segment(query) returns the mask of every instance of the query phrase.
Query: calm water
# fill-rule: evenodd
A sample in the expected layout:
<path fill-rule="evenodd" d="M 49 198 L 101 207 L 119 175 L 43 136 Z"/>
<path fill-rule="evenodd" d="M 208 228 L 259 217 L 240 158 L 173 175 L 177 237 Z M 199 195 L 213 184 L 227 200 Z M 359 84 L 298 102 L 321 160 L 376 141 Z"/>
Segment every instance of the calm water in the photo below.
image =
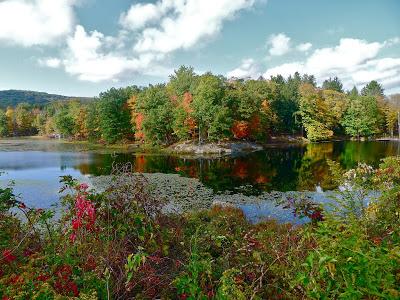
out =
<path fill-rule="evenodd" d="M 59 186 L 58 177 L 62 175 L 71 175 L 85 182 L 85 177 L 110 174 L 113 162 L 123 163 L 130 162 L 135 172 L 179 173 L 183 176 L 199 178 L 203 183 L 217 191 L 243 191 L 249 193 L 275 190 L 282 191 L 315 190 L 317 186 L 327 189 L 331 187 L 328 178 L 326 159 L 332 159 L 340 162 L 342 166 L 348 169 L 353 167 L 359 162 L 364 162 L 376 166 L 383 157 L 400 154 L 400 143 L 395 141 L 387 142 L 340 142 L 313 144 L 302 147 L 298 146 L 284 147 L 272 147 L 266 150 L 245 155 L 229 156 L 215 159 L 185 158 L 175 156 L 155 155 L 131 153 L 121 153 L 117 154 L 88 152 L 81 146 L 62 143 L 55 141 L 19 140 L 2 140 L 0 144 L 0 170 L 5 172 L 0 178 L 0 185 L 4 186 L 10 180 L 14 180 L 16 192 L 20 194 L 29 205 L 48 207 L 53 203 L 57 202 Z"/>

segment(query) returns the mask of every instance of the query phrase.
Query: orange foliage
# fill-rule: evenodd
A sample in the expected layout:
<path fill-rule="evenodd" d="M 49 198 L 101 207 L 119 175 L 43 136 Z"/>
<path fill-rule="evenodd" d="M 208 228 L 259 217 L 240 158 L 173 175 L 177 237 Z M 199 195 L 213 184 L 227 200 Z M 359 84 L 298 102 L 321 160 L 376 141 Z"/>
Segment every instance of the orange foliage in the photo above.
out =
<path fill-rule="evenodd" d="M 251 134 L 259 132 L 261 129 L 261 124 L 260 117 L 257 115 L 255 115 L 251 118 L 249 126 L 249 130 Z"/>
<path fill-rule="evenodd" d="M 140 155 L 135 157 L 135 172 L 142 173 L 145 171 L 146 161 L 146 159 L 144 155 Z"/>
<path fill-rule="evenodd" d="M 233 172 L 233 176 L 243 179 L 247 178 L 248 176 L 249 165 L 247 163 L 240 160 L 236 160 L 234 164 Z"/>
<path fill-rule="evenodd" d="M 135 118 L 135 126 L 136 130 L 135 134 L 135 138 L 139 140 L 144 140 L 145 136 L 143 131 L 142 130 L 142 126 L 144 119 L 144 115 L 141 113 L 136 113 Z"/>
<path fill-rule="evenodd" d="M 193 110 L 190 106 L 191 102 L 193 101 L 193 97 L 191 93 L 187 92 L 186 92 L 183 97 L 183 100 L 182 105 L 184 109 L 187 113 L 192 113 L 193 111 Z"/>
<path fill-rule="evenodd" d="M 235 121 L 233 125 L 231 130 L 235 138 L 240 139 L 241 139 L 249 137 L 250 133 L 249 123 L 246 121 Z"/>
<path fill-rule="evenodd" d="M 269 179 L 266 177 L 262 175 L 259 175 L 256 179 L 255 181 L 259 184 L 265 184 L 265 183 L 269 182 Z"/>

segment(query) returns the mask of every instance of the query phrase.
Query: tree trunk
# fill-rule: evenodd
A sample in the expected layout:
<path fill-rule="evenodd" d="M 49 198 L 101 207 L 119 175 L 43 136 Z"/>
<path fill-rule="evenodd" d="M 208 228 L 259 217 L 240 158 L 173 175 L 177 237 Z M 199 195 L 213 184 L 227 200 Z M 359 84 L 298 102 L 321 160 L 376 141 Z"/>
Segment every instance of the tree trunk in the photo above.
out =
<path fill-rule="evenodd" d="M 201 125 L 199 121 L 199 132 L 198 143 L 200 147 L 201 144 Z"/>
<path fill-rule="evenodd" d="M 398 136 L 400 140 L 400 110 L 398 113 Z"/>

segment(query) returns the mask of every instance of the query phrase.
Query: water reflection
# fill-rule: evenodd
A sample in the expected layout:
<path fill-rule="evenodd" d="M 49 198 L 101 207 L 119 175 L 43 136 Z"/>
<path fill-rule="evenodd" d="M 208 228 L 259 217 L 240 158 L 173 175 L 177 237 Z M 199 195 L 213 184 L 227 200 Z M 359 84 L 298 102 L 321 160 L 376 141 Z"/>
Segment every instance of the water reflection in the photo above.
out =
<path fill-rule="evenodd" d="M 179 173 L 183 176 L 199 178 L 203 183 L 217 191 L 243 191 L 249 193 L 274 190 L 283 191 L 308 190 L 314 191 L 318 186 L 325 190 L 333 188 L 329 176 L 326 159 L 331 159 L 339 162 L 345 168 L 352 168 L 359 162 L 364 162 L 376 166 L 383 157 L 400 154 L 400 142 L 356 142 L 348 141 L 343 142 L 312 144 L 306 146 L 272 147 L 266 150 L 245 155 L 230 156 L 212 159 L 200 158 L 185 158 L 176 156 L 156 155 L 129 153 L 112 154 L 71 151 L 60 146 L 54 147 L 49 144 L 44 148 L 38 144 L 42 148 L 37 148 L 30 144 L 18 151 L 16 146 L 0 151 L 0 171 L 7 171 L 6 175 L 0 177 L 0 184 L 4 185 L 7 180 L 15 179 L 17 183 L 17 191 L 29 196 L 39 198 L 46 203 L 56 202 L 58 195 L 50 196 L 50 192 L 56 192 L 59 186 L 58 176 L 70 174 L 81 179 L 88 175 L 105 175 L 110 174 L 113 162 L 118 163 L 131 162 L 134 171 L 139 172 Z"/>
<path fill-rule="evenodd" d="M 184 158 L 173 156 L 134 154 L 119 154 L 114 156 L 110 154 L 93 154 L 92 160 L 80 163 L 75 166 L 82 174 L 102 175 L 111 173 L 112 162 L 121 163 L 130 162 L 135 172 L 164 173 L 178 173 L 183 176 L 199 178 L 203 183 L 217 191 L 230 190 L 234 191 L 241 188 L 251 186 L 251 191 L 266 191 L 277 190 L 281 191 L 304 190 L 315 190 L 317 186 L 326 189 L 332 189 L 332 184 L 329 179 L 329 170 L 326 160 L 329 159 L 337 161 L 346 169 L 352 168 L 359 162 L 364 162 L 376 166 L 383 157 L 399 154 L 399 142 L 352 142 L 348 141 L 343 142 L 312 144 L 305 146 L 271 148 L 250 154 L 210 159 L 202 158 Z"/>

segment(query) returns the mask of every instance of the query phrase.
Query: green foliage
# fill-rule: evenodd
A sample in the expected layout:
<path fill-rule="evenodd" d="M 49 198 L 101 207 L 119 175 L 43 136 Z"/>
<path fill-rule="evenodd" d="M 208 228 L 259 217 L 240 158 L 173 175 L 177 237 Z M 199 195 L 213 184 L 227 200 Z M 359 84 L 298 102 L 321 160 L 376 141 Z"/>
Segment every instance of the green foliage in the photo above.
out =
<path fill-rule="evenodd" d="M 396 279 L 400 258 L 396 249 L 391 250 L 387 248 L 374 245 L 357 223 L 345 224 L 340 221 L 329 219 L 319 225 L 313 233 L 319 246 L 309 254 L 304 264 L 304 272 L 299 274 L 298 281 L 304 287 L 306 295 L 313 299 L 363 299 L 373 297 L 377 297 L 381 299 L 397 299 L 400 295 L 398 278 Z"/>
<path fill-rule="evenodd" d="M 0 92 L 0 108 L 5 108 L 9 106 L 16 107 L 20 103 L 27 103 L 34 106 L 44 106 L 54 102 L 60 101 L 78 100 L 82 102 L 89 102 L 94 99 L 87 97 L 71 97 L 53 94 L 47 94 L 49 93 L 31 91 L 17 90 L 4 90 Z"/>
<path fill-rule="evenodd" d="M 102 136 L 107 143 L 114 143 L 128 137 L 133 134 L 132 129 L 130 112 L 127 105 L 127 100 L 139 91 L 136 87 L 128 87 L 126 88 L 112 88 L 106 92 L 100 93 L 98 101 L 98 109 L 100 121 L 100 129 Z"/>
<path fill-rule="evenodd" d="M 341 93 L 345 92 L 343 90 L 343 85 L 341 82 L 338 77 L 334 77 L 333 79 L 331 78 L 328 79 L 323 82 L 322 88 L 326 90 L 331 90 L 336 91 Z"/>
<path fill-rule="evenodd" d="M 167 144 L 171 142 L 172 136 L 173 107 L 164 85 L 158 85 L 154 86 L 151 86 L 140 93 L 137 99 L 136 107 L 139 112 L 143 114 L 144 118 L 143 124 L 142 124 L 144 133 L 147 139 L 156 144 Z"/>
<path fill-rule="evenodd" d="M 4 137 L 8 135 L 8 122 L 7 117 L 4 111 L 0 109 L 0 137 Z"/>
<path fill-rule="evenodd" d="M 219 77 L 215 76 L 210 73 L 207 73 L 199 77 L 199 81 L 193 95 L 193 102 L 190 104 L 193 110 L 192 115 L 196 121 L 198 128 L 199 142 L 203 138 L 209 138 L 213 133 L 210 129 L 210 125 L 213 121 L 221 108 L 223 109 L 222 101 L 224 94 L 223 82 Z M 227 123 L 224 125 L 230 127 L 229 119 L 224 121 Z"/>
<path fill-rule="evenodd" d="M 364 96 L 368 96 L 379 97 L 379 96 L 383 97 L 384 95 L 384 90 L 381 84 L 380 84 L 376 81 L 374 80 L 370 82 L 361 90 L 361 95 Z"/>
<path fill-rule="evenodd" d="M 198 78 L 194 71 L 193 67 L 190 67 L 182 66 L 177 70 L 175 70 L 173 75 L 170 76 L 170 80 L 168 84 L 167 88 L 171 90 L 173 94 L 179 97 L 181 97 L 187 92 L 193 92 L 196 87 L 197 79 Z"/>
<path fill-rule="evenodd" d="M 350 99 L 348 105 L 341 122 L 347 134 L 353 137 L 357 137 L 358 138 L 371 136 L 380 132 L 380 123 L 379 114 L 380 114 L 377 101 L 375 97 L 369 96 L 358 96 Z"/>
<path fill-rule="evenodd" d="M 69 137 L 73 135 L 74 131 L 74 121 L 73 117 L 65 107 L 63 110 L 59 111 L 55 117 L 55 125 L 58 132 L 64 136 Z"/>

